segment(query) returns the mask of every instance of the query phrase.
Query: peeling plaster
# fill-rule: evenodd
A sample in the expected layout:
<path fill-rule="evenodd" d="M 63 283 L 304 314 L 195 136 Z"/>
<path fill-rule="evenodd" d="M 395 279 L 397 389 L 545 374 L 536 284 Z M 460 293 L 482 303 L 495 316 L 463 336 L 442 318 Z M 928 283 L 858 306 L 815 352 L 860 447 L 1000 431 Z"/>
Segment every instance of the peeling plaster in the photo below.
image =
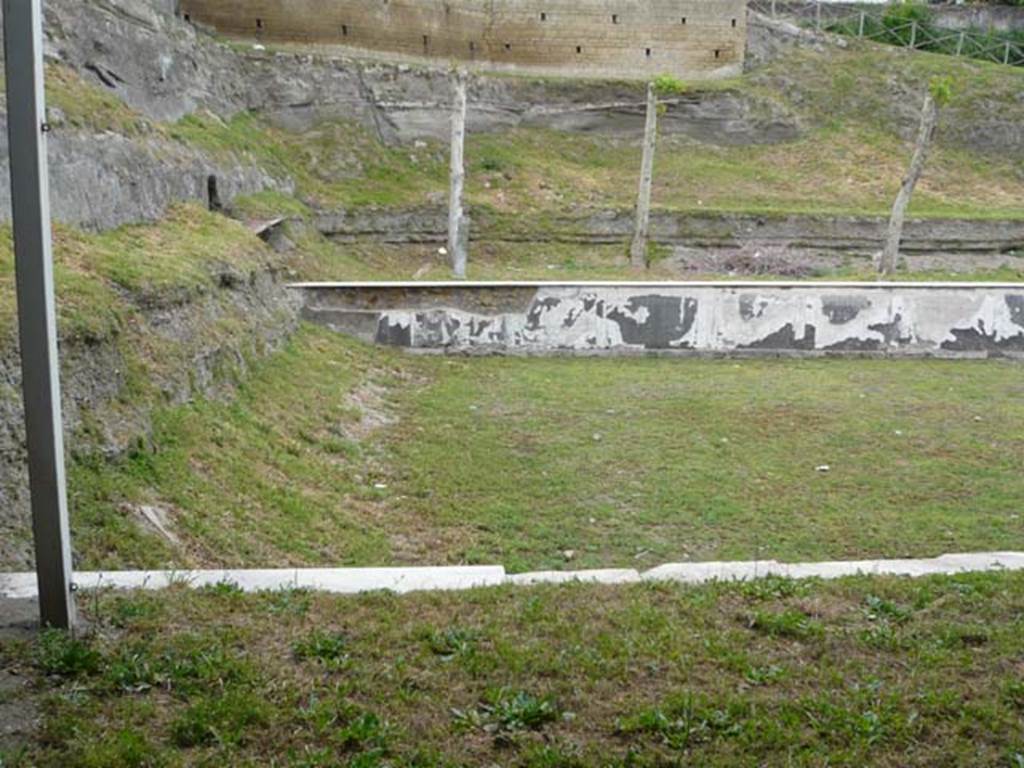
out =
<path fill-rule="evenodd" d="M 1024 288 L 1018 286 L 881 284 L 800 284 L 796 285 L 663 284 L 537 284 L 530 304 L 520 309 L 487 301 L 490 290 L 508 291 L 507 285 L 467 284 L 446 288 L 452 306 L 419 307 L 416 287 L 359 286 L 358 306 L 352 286 L 339 286 L 337 293 L 322 285 L 308 292 L 304 316 L 343 331 L 345 319 L 355 335 L 360 313 L 371 313 L 377 322 L 377 343 L 421 349 L 546 352 L 569 351 L 641 351 L 686 350 L 715 353 L 746 352 L 931 354 L 1013 356 L 1024 355 Z M 502 306 L 502 310 L 486 311 L 487 306 Z"/>

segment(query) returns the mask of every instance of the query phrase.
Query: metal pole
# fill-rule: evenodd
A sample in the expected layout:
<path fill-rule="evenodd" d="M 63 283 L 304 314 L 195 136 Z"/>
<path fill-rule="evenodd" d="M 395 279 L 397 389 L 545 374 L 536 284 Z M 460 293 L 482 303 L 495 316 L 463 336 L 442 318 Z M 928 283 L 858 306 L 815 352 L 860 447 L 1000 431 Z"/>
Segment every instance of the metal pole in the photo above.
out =
<path fill-rule="evenodd" d="M 19 330 L 32 516 L 41 621 L 42 625 L 70 629 L 75 621 L 75 608 L 71 588 L 72 569 L 66 493 L 54 293 L 47 162 L 43 67 L 41 0 L 3 0 L 3 10 L 12 210 Z"/>

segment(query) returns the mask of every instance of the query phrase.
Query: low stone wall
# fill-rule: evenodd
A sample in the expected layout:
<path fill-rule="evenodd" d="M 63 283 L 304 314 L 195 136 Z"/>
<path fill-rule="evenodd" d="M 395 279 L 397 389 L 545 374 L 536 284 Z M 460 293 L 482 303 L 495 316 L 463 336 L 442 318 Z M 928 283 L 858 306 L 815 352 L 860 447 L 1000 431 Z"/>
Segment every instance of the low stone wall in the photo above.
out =
<path fill-rule="evenodd" d="M 370 342 L 422 350 L 506 353 L 538 353 L 679 352 L 723 354 L 873 355 L 1024 358 L 1024 284 L 770 283 L 598 283 L 576 284 L 518 283 L 370 283 L 366 284 L 300 284 L 292 287 L 304 293 L 304 318 Z"/>

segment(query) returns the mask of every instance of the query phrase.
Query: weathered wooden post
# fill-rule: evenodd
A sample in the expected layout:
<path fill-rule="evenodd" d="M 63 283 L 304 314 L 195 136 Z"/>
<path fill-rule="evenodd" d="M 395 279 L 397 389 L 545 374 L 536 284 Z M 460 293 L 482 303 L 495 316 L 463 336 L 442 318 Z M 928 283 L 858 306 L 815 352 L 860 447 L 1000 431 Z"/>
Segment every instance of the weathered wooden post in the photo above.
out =
<path fill-rule="evenodd" d="M 866 15 L 864 11 L 860 11 L 858 37 L 863 38 L 865 31 L 865 27 Z"/>
<path fill-rule="evenodd" d="M 1011 41 L 1006 41 L 1005 46 L 1004 60 L 1003 61 L 1004 65 L 1009 65 L 1010 61 L 1011 45 Z"/>
<path fill-rule="evenodd" d="M 451 123 L 450 190 L 448 237 L 448 247 L 454 276 L 459 279 L 465 278 L 468 258 L 468 221 L 463 209 L 463 197 L 465 177 L 464 156 L 467 104 L 467 92 L 466 73 L 460 69 L 453 75 L 454 99 Z M 463 236 L 463 227 L 467 234 Z"/>
<path fill-rule="evenodd" d="M 655 84 L 649 83 L 647 89 L 647 97 L 646 116 L 642 163 L 636 212 L 634 236 L 630 248 L 630 264 L 637 269 L 644 269 L 647 265 L 647 248 L 649 232 L 650 211 L 652 192 L 654 159 L 657 139 L 657 96 Z"/>
<path fill-rule="evenodd" d="M 893 206 L 888 227 L 885 246 L 880 258 L 879 271 L 885 275 L 890 275 L 896 270 L 906 211 L 917 183 L 923 171 L 928 151 L 938 120 L 938 108 L 935 96 L 930 89 L 925 97 L 917 139 L 909 169 L 903 181 Z"/>
<path fill-rule="evenodd" d="M 816 31 L 821 32 L 822 28 L 822 4 L 821 0 L 817 0 L 815 8 L 815 27 Z"/>
<path fill-rule="evenodd" d="M 961 56 L 963 50 L 965 39 L 965 32 L 960 30 L 956 51 L 956 55 L 957 57 Z"/>
<path fill-rule="evenodd" d="M 67 505 L 53 273 L 46 137 L 41 0 L 4 0 L 3 7 L 11 194 L 20 347 L 32 517 L 41 624 L 70 630 L 75 622 L 75 607 L 72 592 L 72 567 Z"/>
<path fill-rule="evenodd" d="M 911 37 L 909 43 L 909 47 L 913 50 L 916 46 L 917 35 L 918 27 L 918 23 L 916 20 L 912 20 L 911 29 Z"/>

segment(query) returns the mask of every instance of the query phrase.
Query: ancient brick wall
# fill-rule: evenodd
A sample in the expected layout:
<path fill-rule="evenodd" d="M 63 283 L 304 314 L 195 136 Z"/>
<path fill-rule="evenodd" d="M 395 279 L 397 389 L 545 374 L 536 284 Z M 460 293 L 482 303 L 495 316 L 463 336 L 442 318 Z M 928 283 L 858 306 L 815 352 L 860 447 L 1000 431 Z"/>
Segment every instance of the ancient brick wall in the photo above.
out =
<path fill-rule="evenodd" d="M 644 78 L 665 73 L 684 78 L 727 76 L 741 72 L 746 38 L 746 13 L 744 0 L 180 0 L 181 12 L 195 22 L 211 25 L 224 34 L 276 42 L 348 46 L 381 53 L 479 64 L 482 68 L 534 71 L 578 76 Z"/>

